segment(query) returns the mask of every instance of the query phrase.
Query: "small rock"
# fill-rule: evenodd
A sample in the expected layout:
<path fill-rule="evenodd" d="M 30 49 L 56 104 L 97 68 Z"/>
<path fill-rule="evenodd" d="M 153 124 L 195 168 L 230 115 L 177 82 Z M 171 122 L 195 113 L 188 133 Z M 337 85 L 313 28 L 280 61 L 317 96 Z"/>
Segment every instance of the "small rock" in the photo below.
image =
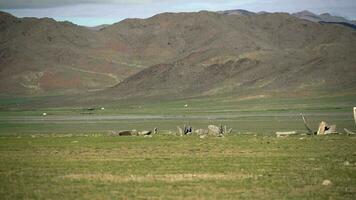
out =
<path fill-rule="evenodd" d="M 346 161 L 343 163 L 345 166 L 349 166 L 350 164 L 350 162 L 348 161 Z"/>
<path fill-rule="evenodd" d="M 123 136 L 132 136 L 132 131 L 126 130 L 123 131 L 115 132 L 114 135 Z"/>
<path fill-rule="evenodd" d="M 198 129 L 194 131 L 196 132 L 195 133 L 198 135 L 205 135 L 209 133 L 209 131 L 207 130 L 202 129 Z"/>
<path fill-rule="evenodd" d="M 324 180 L 322 183 L 323 186 L 327 186 L 332 184 L 333 183 L 329 180 Z"/>
<path fill-rule="evenodd" d="M 203 135 L 199 136 L 199 138 L 203 139 L 207 136 L 206 135 Z"/>
<path fill-rule="evenodd" d="M 150 135 L 151 133 L 151 131 L 143 131 L 138 133 L 140 134 L 138 135 Z"/>
<path fill-rule="evenodd" d="M 43 112 L 45 113 L 42 113 L 43 116 L 47 116 L 47 113 Z"/>

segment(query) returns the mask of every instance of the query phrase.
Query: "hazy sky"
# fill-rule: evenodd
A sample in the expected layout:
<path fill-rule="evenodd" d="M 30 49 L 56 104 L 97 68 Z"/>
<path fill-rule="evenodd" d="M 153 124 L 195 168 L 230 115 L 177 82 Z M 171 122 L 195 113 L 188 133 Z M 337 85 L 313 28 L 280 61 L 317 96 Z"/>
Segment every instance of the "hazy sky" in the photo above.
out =
<path fill-rule="evenodd" d="M 356 0 L 0 0 L 0 10 L 7 12 L 19 17 L 48 17 L 62 21 L 67 20 L 80 25 L 93 26 L 103 24 L 109 24 L 114 23 L 126 18 L 146 18 L 159 13 L 166 12 L 184 12 L 206 10 L 213 11 L 235 9 L 244 9 L 257 12 L 259 11 L 280 12 L 296 12 L 304 10 L 309 10 L 318 14 L 328 12 L 334 15 L 342 16 L 351 19 L 356 19 Z"/>

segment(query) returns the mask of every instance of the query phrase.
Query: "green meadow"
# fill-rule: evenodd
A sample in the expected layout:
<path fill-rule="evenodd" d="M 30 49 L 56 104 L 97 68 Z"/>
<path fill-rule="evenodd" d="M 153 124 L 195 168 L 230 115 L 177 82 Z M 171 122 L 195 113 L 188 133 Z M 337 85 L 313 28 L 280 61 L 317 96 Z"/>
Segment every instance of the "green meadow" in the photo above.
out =
<path fill-rule="evenodd" d="M 1 199 L 354 199 L 356 194 L 356 163 L 355 152 L 356 138 L 344 135 L 324 136 L 296 136 L 285 138 L 278 138 L 272 135 L 268 136 L 243 134 L 234 134 L 223 138 L 209 137 L 202 139 L 195 136 L 187 136 L 183 137 L 161 135 L 150 137 L 115 137 L 103 135 L 57 135 L 17 136 L 0 136 L 0 191 Z M 328 180 L 329 184 L 322 184 Z"/>
<path fill-rule="evenodd" d="M 343 127 L 355 132 L 356 128 L 352 113 L 355 96 L 343 96 L 316 98 L 251 98 L 247 99 L 214 97 L 169 101 L 156 101 L 152 99 L 145 101 L 120 101 L 107 104 L 91 106 L 41 107 L 16 107 L 10 102 L 29 102 L 29 98 L 13 101 L 6 99 L 1 101 L 0 122 L 0 199 L 356 199 L 356 137 L 344 134 Z M 208 124 L 223 125 L 233 128 L 233 132 L 223 137 L 176 136 L 177 127 L 185 124 L 197 128 L 207 128 Z M 322 136 L 308 136 L 299 113 L 305 114 L 311 127 L 315 130 L 321 120 L 337 125 L 337 130 L 342 134 Z M 120 137 L 111 135 L 111 131 L 128 130 L 151 130 L 158 127 L 159 133 L 150 137 Z M 275 137 L 275 131 L 298 131 L 298 135 L 282 138 Z"/>

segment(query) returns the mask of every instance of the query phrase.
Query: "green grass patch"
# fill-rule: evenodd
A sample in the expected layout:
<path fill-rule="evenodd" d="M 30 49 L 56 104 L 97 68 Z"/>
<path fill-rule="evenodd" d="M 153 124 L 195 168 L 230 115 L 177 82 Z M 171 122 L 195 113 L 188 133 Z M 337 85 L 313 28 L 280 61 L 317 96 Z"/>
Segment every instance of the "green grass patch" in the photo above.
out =
<path fill-rule="evenodd" d="M 103 135 L 87 136 L 73 136 L 58 134 L 54 135 L 47 134 L 30 137 L 25 135 L 19 136 L 0 136 L 0 193 L 1 199 L 136 199 L 140 198 L 149 199 L 183 199 L 354 199 L 356 194 L 356 180 L 355 137 L 349 137 L 344 135 L 334 136 L 299 136 L 284 138 L 277 138 L 273 136 L 233 135 L 223 138 L 208 137 L 203 139 L 193 136 L 180 137 L 159 135 L 151 138 L 139 137 L 112 137 Z M 326 179 L 331 181 L 331 185 L 325 186 L 321 184 Z"/>

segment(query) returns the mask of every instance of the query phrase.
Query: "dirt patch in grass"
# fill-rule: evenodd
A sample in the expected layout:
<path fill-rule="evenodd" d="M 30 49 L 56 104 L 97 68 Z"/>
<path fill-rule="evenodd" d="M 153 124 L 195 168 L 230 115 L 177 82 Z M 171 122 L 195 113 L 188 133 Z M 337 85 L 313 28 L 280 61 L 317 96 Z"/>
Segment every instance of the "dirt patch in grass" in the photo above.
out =
<path fill-rule="evenodd" d="M 64 179 L 78 180 L 100 181 L 107 182 L 156 182 L 154 181 L 171 182 L 193 181 L 202 180 L 232 180 L 252 178 L 254 177 L 252 175 L 238 174 L 232 174 L 226 175 L 228 174 L 174 174 L 152 175 L 151 174 L 145 175 L 136 175 L 124 176 L 109 174 L 70 174 L 60 177 Z"/>

